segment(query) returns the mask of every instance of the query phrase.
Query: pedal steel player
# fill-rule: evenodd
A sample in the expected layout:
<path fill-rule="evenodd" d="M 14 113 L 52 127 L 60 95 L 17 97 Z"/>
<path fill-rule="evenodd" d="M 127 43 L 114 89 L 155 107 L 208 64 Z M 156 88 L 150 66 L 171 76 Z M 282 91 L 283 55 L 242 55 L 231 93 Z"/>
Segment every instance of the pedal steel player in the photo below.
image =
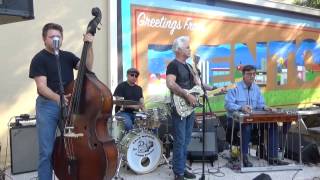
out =
<path fill-rule="evenodd" d="M 231 128 L 233 119 L 232 118 L 232 113 L 235 111 L 241 111 L 246 113 L 250 113 L 254 110 L 276 111 L 275 110 L 265 105 L 263 97 L 257 84 L 254 83 L 256 72 L 256 68 L 251 65 L 247 65 L 242 68 L 243 81 L 236 83 L 236 88 L 228 90 L 227 94 L 225 97 L 225 108 L 227 111 L 228 120 L 228 124 Z M 278 157 L 278 136 L 277 129 L 278 127 L 276 123 L 271 123 L 268 129 L 268 158 L 269 164 L 274 165 L 287 165 L 288 163 L 280 160 Z M 244 167 L 252 167 L 253 165 L 248 158 L 248 147 L 251 136 L 252 125 L 243 124 L 241 128 L 242 132 L 242 147 L 243 163 Z"/>

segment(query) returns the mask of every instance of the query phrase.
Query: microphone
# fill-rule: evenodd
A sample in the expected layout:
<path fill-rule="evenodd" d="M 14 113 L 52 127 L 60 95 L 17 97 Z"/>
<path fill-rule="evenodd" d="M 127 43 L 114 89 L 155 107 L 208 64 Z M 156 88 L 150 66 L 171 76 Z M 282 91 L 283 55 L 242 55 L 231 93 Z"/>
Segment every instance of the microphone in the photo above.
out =
<path fill-rule="evenodd" d="M 54 36 L 52 42 L 53 40 L 53 47 L 55 55 L 58 55 L 59 53 L 60 39 L 58 36 Z"/>
<path fill-rule="evenodd" d="M 196 54 L 195 53 L 193 59 L 195 64 L 199 64 L 198 63 L 200 59 L 200 56 Z"/>
<path fill-rule="evenodd" d="M 195 62 L 196 67 L 195 67 L 199 76 L 201 76 L 201 72 L 200 69 L 197 68 L 197 64 L 198 64 L 200 60 L 200 56 L 196 54 L 194 54 L 193 58 L 194 64 Z"/>

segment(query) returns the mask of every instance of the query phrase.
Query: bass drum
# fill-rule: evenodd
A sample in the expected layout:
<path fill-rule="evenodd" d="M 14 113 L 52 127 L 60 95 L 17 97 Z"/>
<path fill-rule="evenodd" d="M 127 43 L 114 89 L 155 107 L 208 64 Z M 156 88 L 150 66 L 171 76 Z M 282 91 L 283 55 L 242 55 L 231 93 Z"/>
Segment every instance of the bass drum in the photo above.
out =
<path fill-rule="evenodd" d="M 140 174 L 145 174 L 151 172 L 156 169 L 160 162 L 162 154 L 162 145 L 159 139 L 154 135 L 150 132 L 145 130 L 140 130 L 134 129 L 124 136 L 120 144 L 120 151 L 123 155 L 124 161 L 125 159 L 129 166 L 135 173 Z"/>

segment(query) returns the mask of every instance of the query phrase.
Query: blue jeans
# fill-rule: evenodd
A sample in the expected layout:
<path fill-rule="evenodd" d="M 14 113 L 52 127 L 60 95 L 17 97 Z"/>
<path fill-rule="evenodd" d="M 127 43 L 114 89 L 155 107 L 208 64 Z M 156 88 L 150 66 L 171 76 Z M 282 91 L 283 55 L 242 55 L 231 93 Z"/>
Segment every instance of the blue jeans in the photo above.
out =
<path fill-rule="evenodd" d="M 118 112 L 114 115 L 119 116 L 120 116 L 124 118 L 125 130 L 128 131 L 132 129 L 133 127 L 135 115 L 133 114 L 135 113 L 123 112 L 120 111 Z"/>
<path fill-rule="evenodd" d="M 195 118 L 195 114 L 193 113 L 190 115 L 186 117 L 181 119 L 181 118 L 177 113 L 173 111 L 172 113 L 173 133 L 173 139 L 174 137 L 173 146 L 173 163 L 172 161 L 173 167 L 173 171 L 175 175 L 184 175 L 185 166 L 187 157 L 187 149 L 190 142 Z"/>
<path fill-rule="evenodd" d="M 38 176 L 39 180 L 52 180 L 52 169 L 53 171 L 52 162 L 52 154 L 54 146 L 55 136 L 56 138 L 56 132 L 58 121 L 60 117 L 60 109 L 56 101 L 49 100 L 39 95 L 36 102 L 36 123 L 38 135 L 39 153 L 38 172 Z"/>
<path fill-rule="evenodd" d="M 278 128 L 278 127 L 277 123 L 271 123 L 267 125 L 268 131 L 268 154 L 270 158 L 278 158 L 279 139 Z"/>

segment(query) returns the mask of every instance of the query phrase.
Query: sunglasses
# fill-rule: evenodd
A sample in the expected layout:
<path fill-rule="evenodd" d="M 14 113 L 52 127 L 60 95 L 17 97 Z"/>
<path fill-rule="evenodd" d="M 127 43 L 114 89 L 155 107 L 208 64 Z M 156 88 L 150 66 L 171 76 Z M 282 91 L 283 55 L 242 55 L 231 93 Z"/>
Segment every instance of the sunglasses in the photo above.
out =
<path fill-rule="evenodd" d="M 136 74 L 130 74 L 131 77 L 139 78 L 137 77 L 140 75 Z"/>
<path fill-rule="evenodd" d="M 256 76 L 256 72 L 253 72 L 249 73 L 251 72 L 247 73 L 246 71 L 245 75 L 248 76 Z"/>

